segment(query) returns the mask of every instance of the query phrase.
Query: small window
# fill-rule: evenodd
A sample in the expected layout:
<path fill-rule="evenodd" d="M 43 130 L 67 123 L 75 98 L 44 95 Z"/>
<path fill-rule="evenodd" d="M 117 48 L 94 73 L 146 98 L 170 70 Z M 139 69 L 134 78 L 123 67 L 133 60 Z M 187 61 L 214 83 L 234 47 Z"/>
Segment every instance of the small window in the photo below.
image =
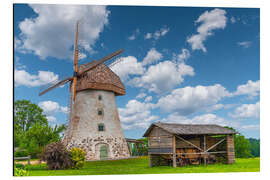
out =
<path fill-rule="evenodd" d="M 105 124 L 98 124 L 98 131 L 104 131 L 105 130 L 104 125 Z"/>
<path fill-rule="evenodd" d="M 98 115 L 100 115 L 100 117 L 103 113 L 102 109 L 98 109 Z"/>
<path fill-rule="evenodd" d="M 100 100 L 102 100 L 102 96 L 100 94 L 98 97 L 98 100 L 102 101 Z"/>

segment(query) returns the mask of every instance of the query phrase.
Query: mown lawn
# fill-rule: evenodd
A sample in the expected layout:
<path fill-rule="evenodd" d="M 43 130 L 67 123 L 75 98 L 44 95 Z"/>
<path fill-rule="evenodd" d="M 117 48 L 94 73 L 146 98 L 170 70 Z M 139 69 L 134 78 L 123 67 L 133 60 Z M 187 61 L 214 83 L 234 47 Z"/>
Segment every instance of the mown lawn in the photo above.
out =
<path fill-rule="evenodd" d="M 81 169 L 77 170 L 72 169 L 64 170 L 47 170 L 45 164 L 37 165 L 30 165 L 29 170 L 29 176 L 46 176 L 69 175 L 99 175 L 122 174 L 152 174 L 175 173 L 205 173 L 228 172 L 256 172 L 260 171 L 260 159 L 258 158 L 240 159 L 236 159 L 236 163 L 231 165 L 225 164 L 201 165 L 195 165 L 175 168 L 167 166 L 154 167 L 150 168 L 148 165 L 148 157 L 142 157 L 138 158 L 120 160 L 102 161 L 98 161 L 86 162 L 85 166 Z"/>

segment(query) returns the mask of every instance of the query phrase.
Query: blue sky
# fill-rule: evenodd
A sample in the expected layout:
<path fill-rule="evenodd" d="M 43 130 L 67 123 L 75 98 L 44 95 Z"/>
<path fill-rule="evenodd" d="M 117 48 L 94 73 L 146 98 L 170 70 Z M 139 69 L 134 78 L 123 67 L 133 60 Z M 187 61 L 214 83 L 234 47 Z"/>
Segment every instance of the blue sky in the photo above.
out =
<path fill-rule="evenodd" d="M 58 80 L 71 75 L 73 70 L 72 53 L 75 25 L 76 20 L 81 19 L 80 34 L 81 59 L 78 64 L 83 64 L 92 60 L 101 58 L 120 48 L 124 49 L 124 53 L 113 59 L 123 58 L 121 62 L 112 67 L 113 71 L 120 76 L 126 88 L 126 95 L 116 98 L 119 109 L 120 120 L 126 137 L 133 138 L 140 138 L 151 123 L 159 121 L 179 123 L 216 124 L 232 126 L 247 137 L 259 138 L 260 110 L 260 10 L 256 8 L 213 8 L 130 6 L 95 6 L 33 5 L 16 4 L 14 10 L 14 38 L 15 42 L 14 61 L 15 85 L 14 90 L 15 100 L 22 99 L 27 99 L 39 105 L 44 111 L 52 125 L 56 124 L 67 123 L 69 98 L 68 86 L 57 88 L 39 97 L 38 94 L 40 87 L 53 80 Z"/>

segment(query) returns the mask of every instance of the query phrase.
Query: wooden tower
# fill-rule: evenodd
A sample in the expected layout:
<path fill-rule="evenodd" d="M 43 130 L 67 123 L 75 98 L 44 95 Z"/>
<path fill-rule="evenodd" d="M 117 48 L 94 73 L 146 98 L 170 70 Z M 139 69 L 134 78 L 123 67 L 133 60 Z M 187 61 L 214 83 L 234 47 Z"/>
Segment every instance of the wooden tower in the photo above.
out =
<path fill-rule="evenodd" d="M 89 63 L 78 66 L 78 24 L 77 22 L 74 49 L 74 75 L 61 81 L 41 92 L 40 92 L 39 96 L 54 88 L 64 84 L 70 81 L 70 92 L 71 96 L 70 113 L 68 126 L 63 140 L 69 150 L 71 147 L 78 147 L 83 149 L 86 153 L 86 160 L 110 159 L 125 158 L 130 156 L 127 144 L 122 130 L 117 108 L 115 96 L 125 95 L 125 88 L 119 77 L 109 68 L 103 63 L 122 52 L 122 50 L 117 51 L 97 61 L 93 61 Z"/>

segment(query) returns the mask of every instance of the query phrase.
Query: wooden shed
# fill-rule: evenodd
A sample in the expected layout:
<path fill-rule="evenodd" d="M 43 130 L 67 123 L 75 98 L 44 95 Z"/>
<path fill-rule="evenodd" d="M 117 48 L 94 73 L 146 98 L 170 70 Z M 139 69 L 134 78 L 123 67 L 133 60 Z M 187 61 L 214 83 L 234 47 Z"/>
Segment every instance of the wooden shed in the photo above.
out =
<path fill-rule="evenodd" d="M 213 163 L 220 162 L 231 164 L 235 162 L 234 144 L 233 135 L 237 133 L 233 130 L 217 125 L 182 124 L 163 123 L 159 122 L 157 123 L 153 123 L 147 130 L 143 136 L 148 138 L 148 148 L 149 164 L 152 168 L 152 166 L 164 165 L 183 166 L 189 164 L 209 164 Z"/>

